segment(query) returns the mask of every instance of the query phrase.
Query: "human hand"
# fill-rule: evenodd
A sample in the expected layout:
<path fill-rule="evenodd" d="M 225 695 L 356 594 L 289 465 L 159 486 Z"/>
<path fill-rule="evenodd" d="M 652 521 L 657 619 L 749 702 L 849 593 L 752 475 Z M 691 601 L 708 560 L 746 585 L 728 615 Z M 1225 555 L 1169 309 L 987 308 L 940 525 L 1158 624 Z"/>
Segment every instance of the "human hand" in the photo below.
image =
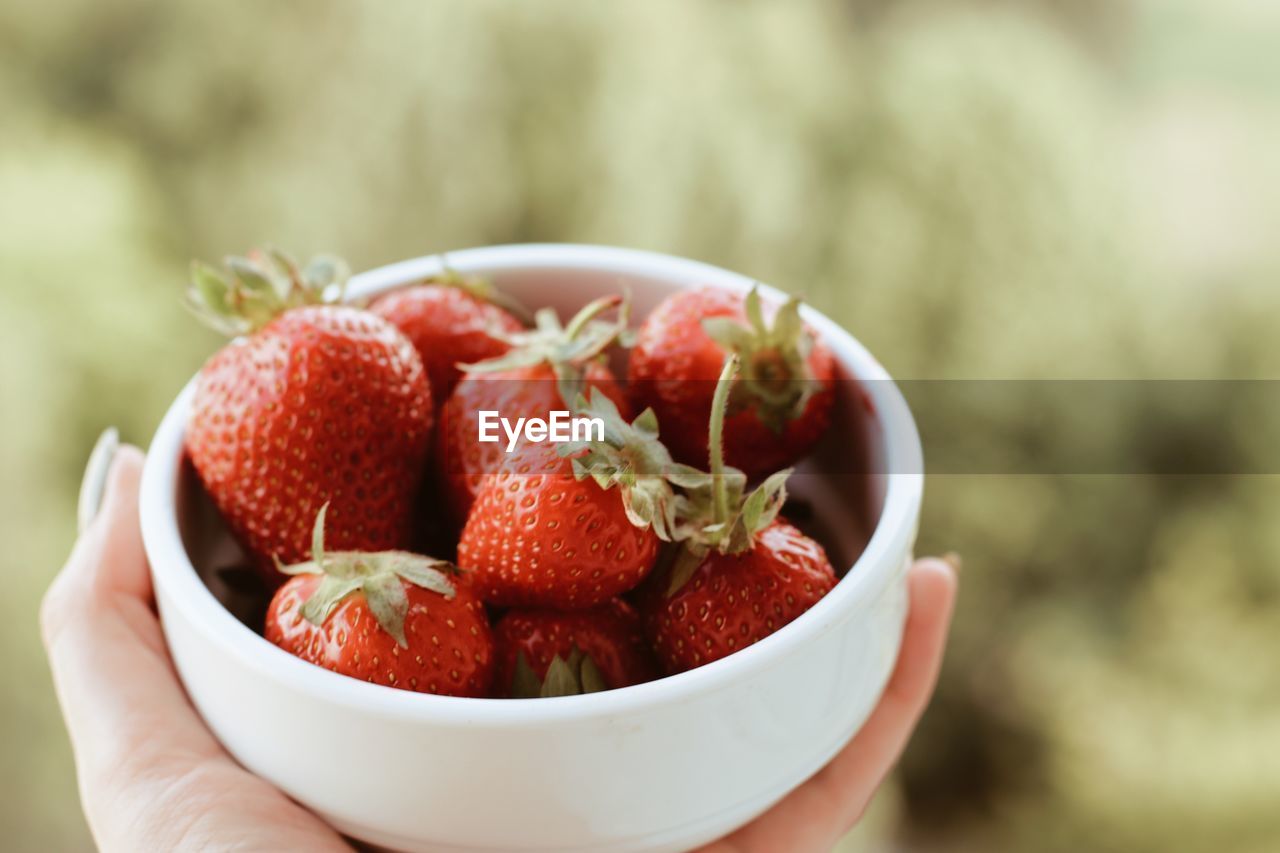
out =
<path fill-rule="evenodd" d="M 351 850 L 338 833 L 268 783 L 240 767 L 220 746 L 189 703 L 170 660 L 157 617 L 139 524 L 137 496 L 143 456 L 136 448 L 124 446 L 114 455 L 101 508 L 80 536 L 66 564 L 45 596 L 41 616 L 44 640 L 60 702 L 74 749 L 82 805 L 96 843 L 103 851 L 215 849 L 310 850 Z"/>
<path fill-rule="evenodd" d="M 937 680 L 957 589 L 958 558 L 925 558 L 915 562 L 908 574 L 909 611 L 897 663 L 878 705 L 852 740 L 828 765 L 759 818 L 726 837 L 701 849 L 698 853 L 770 853 L 777 850 L 798 851 L 829 851 L 860 819 L 880 785 L 896 763 L 929 700 Z"/>
<path fill-rule="evenodd" d="M 43 633 L 57 692 L 74 748 L 82 803 L 94 838 L 102 850 L 214 848 L 350 850 L 338 833 L 271 785 L 240 767 L 221 747 L 190 704 L 173 669 L 157 617 L 138 520 L 137 493 L 143 455 L 134 447 L 123 447 L 114 456 L 101 509 L 80 536 L 67 563 L 46 595 L 41 615 Z M 833 762 L 758 820 L 704 849 L 714 853 L 829 849 L 858 817 L 897 758 L 928 699 L 937 675 L 956 586 L 953 569 L 940 560 L 921 560 L 910 571 L 910 612 L 898 664 L 881 702 L 859 734 Z"/>

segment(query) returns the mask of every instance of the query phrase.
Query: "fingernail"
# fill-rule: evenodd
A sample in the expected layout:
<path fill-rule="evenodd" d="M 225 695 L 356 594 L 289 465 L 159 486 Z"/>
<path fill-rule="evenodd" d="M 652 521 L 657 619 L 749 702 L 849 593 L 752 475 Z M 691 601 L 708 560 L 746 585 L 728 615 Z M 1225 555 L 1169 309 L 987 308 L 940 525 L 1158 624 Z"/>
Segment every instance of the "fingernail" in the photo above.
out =
<path fill-rule="evenodd" d="M 104 430 L 95 443 L 88 460 L 83 476 L 78 498 L 77 513 L 78 532 L 83 532 L 98 514 L 111 464 L 119 445 L 119 435 L 116 428 L 109 427 Z"/>
<path fill-rule="evenodd" d="M 949 551 L 941 556 L 941 559 L 949 565 L 950 565 L 957 575 L 961 572 L 963 565 L 963 561 L 960 555 L 954 551 Z"/>

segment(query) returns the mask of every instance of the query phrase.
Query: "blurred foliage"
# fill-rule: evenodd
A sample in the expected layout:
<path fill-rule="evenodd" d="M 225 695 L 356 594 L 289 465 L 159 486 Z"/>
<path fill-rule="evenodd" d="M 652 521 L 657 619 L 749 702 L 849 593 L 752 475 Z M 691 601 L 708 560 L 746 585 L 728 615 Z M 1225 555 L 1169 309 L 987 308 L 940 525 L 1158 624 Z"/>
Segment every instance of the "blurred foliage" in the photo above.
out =
<path fill-rule="evenodd" d="M 8 849 L 72 849 L 87 845 L 70 759 L 35 628 L 37 601 L 73 539 L 73 500 L 85 452 L 106 423 L 144 444 L 170 399 L 218 342 L 185 317 L 176 299 L 190 256 L 212 258 L 268 239 L 299 252 L 338 250 L 359 268 L 445 249 L 510 241 L 585 241 L 645 247 L 720 263 L 797 292 L 844 323 L 900 377 L 1274 377 L 1279 360 L 1275 238 L 1280 220 L 1280 103 L 1274 98 L 1280 13 L 1247 0 L 1092 2 L 578 4 L 259 2 L 71 1 L 0 6 L 0 354 L 2 572 L 10 581 L 0 632 L 12 670 L 0 706 L 8 738 L 0 759 L 0 820 Z M 920 550 L 958 549 L 966 558 L 963 596 L 940 692 L 895 781 L 850 849 L 1265 851 L 1280 837 L 1280 679 L 1273 661 L 1280 638 L 1280 492 L 1273 477 L 935 477 L 930 480 Z M 1045 417 L 1138 447 L 1162 425 L 1116 412 L 1045 412 Z"/>

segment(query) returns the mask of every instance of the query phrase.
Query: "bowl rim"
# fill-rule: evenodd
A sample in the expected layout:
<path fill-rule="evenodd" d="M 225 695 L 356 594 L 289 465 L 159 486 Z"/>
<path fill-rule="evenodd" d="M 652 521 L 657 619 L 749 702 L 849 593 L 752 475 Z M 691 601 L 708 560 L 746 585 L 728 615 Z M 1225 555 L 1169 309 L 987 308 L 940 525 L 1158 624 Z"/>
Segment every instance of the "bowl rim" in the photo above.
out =
<path fill-rule="evenodd" d="M 352 679 L 298 659 L 242 624 L 218 601 L 195 570 L 182 541 L 175 506 L 186 422 L 197 379 L 193 376 L 167 411 L 148 449 L 140 491 L 140 522 L 157 596 L 168 606 L 165 616 L 184 620 L 209 642 L 221 646 L 244 665 L 295 690 L 320 700 L 395 719 L 493 726 L 551 724 L 588 717 L 614 716 L 702 695 L 770 667 L 883 590 L 901 567 L 897 554 L 911 551 L 923 494 L 922 451 L 916 425 L 903 396 L 887 372 L 862 344 L 832 320 L 806 304 L 802 310 L 805 321 L 819 331 L 843 368 L 854 378 L 873 381 L 864 386 L 885 435 L 886 489 L 882 512 L 865 546 L 840 582 L 812 608 L 777 632 L 722 659 L 685 672 L 630 687 L 584 695 L 541 699 L 494 699 L 454 697 L 408 691 Z M 501 245 L 452 251 L 393 263 L 353 275 L 347 292 L 350 298 L 365 297 L 442 271 L 446 266 L 457 271 L 499 275 L 504 272 L 569 269 L 664 279 L 683 286 L 705 285 L 742 292 L 759 283 L 763 296 L 783 301 L 786 295 L 749 277 L 697 261 L 644 250 L 591 245 L 543 243 Z"/>

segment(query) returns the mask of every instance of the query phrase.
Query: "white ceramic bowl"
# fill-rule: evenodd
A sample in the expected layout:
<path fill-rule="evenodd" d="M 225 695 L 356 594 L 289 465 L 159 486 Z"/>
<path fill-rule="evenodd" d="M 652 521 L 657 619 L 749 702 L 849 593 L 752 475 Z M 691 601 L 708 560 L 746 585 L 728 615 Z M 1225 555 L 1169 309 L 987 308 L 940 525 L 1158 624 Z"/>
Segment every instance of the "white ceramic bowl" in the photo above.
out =
<path fill-rule="evenodd" d="M 814 310 L 805 317 L 832 348 L 848 381 L 840 383 L 834 426 L 812 461 L 792 478 L 792 490 L 812 502 L 833 564 L 848 571 L 830 594 L 800 618 L 765 640 L 699 669 L 630 688 L 582 696 L 527 700 L 478 700 L 419 694 L 348 679 L 292 657 L 246 627 L 218 599 L 227 595 L 206 569 L 234 545 L 198 490 L 181 448 L 194 382 L 180 394 L 153 437 L 140 494 L 142 527 L 164 629 L 173 659 L 194 705 L 232 756 L 348 835 L 376 845 L 405 850 L 510 851 L 681 850 L 717 838 L 760 814 L 825 764 L 863 723 L 881 693 L 896 656 L 905 614 L 905 570 L 915 538 L 923 484 L 919 438 L 904 400 L 876 360 L 844 330 Z M 567 313 L 594 297 L 629 287 L 639 319 L 670 292 L 700 285 L 745 292 L 752 280 L 702 263 L 640 251 L 577 245 L 516 245 L 452 252 L 446 257 L 452 269 L 489 276 L 526 305 L 550 304 Z M 441 270 L 441 258 L 428 256 L 355 275 L 352 296 L 367 296 Z"/>

